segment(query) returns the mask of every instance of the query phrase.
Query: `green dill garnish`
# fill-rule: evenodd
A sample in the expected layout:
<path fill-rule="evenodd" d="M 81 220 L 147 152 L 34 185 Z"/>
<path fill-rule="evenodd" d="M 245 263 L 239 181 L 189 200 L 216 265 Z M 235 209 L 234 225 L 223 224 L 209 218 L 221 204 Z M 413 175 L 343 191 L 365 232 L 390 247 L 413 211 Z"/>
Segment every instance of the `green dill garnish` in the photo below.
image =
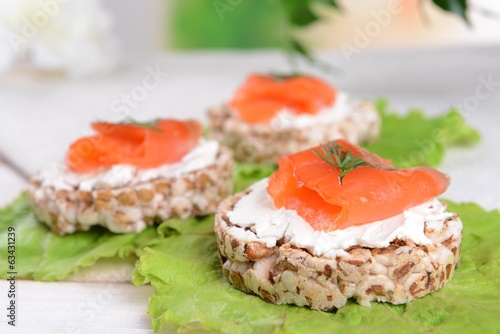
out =
<path fill-rule="evenodd" d="M 158 126 L 159 119 L 157 119 L 147 122 L 140 122 L 135 120 L 130 117 L 129 117 L 123 122 L 119 124 L 130 124 L 138 126 L 156 131 L 162 132 L 164 131 L 160 128 Z"/>
<path fill-rule="evenodd" d="M 283 81 L 294 78 L 299 78 L 303 76 L 304 76 L 304 74 L 298 73 L 296 72 L 288 74 L 284 74 L 275 72 L 271 72 L 267 75 L 274 81 Z"/>
<path fill-rule="evenodd" d="M 344 149 L 341 145 L 333 141 L 325 144 L 320 144 L 321 151 L 315 149 L 314 152 L 322 159 L 335 167 L 339 168 L 340 170 L 338 177 L 340 186 L 342 185 L 342 181 L 345 176 L 354 169 L 358 167 L 365 166 L 372 166 L 368 162 L 364 160 L 359 156 L 355 155 L 352 151 L 348 149 Z"/>

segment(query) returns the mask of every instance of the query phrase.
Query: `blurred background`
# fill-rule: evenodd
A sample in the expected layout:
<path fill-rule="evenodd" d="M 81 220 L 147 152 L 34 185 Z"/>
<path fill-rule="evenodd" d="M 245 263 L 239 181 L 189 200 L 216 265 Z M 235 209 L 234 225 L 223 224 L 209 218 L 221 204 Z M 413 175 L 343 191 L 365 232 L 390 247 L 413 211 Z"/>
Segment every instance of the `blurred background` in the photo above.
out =
<path fill-rule="evenodd" d="M 282 0 L 150 0 L 146 1 L 128 0 L 88 0 L 84 1 L 60 0 L 0 0 L 0 73 L 28 65 L 43 70 L 66 72 L 73 76 L 83 76 L 113 69 L 117 66 L 163 50 L 252 49 L 280 48 L 286 43 L 290 28 L 288 24 Z M 488 0 L 468 0 L 469 25 L 461 17 L 442 10 L 429 0 L 339 0 L 340 11 L 327 5 L 328 1 L 319 1 L 313 4 L 314 13 L 322 19 L 293 32 L 304 45 L 315 50 L 342 50 L 359 43 L 366 49 L 482 44 L 500 42 L 500 2 Z M 451 7 L 466 1 L 437 1 Z"/>

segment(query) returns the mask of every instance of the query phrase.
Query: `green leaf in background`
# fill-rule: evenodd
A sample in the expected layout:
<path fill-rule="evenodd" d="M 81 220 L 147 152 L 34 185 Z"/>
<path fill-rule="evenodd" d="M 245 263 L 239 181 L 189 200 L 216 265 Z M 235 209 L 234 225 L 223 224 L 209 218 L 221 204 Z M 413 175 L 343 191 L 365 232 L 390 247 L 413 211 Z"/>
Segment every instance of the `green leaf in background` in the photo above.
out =
<path fill-rule="evenodd" d="M 341 8 L 338 4 L 336 0 L 316 0 L 316 2 L 326 5 L 330 6 L 335 9 L 340 10 Z"/>
<path fill-rule="evenodd" d="M 169 8 L 169 45 L 181 49 L 227 48 L 261 48 L 278 47 L 291 54 L 290 60 L 293 68 L 295 64 L 295 57 L 302 58 L 312 65 L 323 69 L 328 66 L 317 61 L 312 51 L 302 41 L 294 46 L 294 30 L 305 28 L 322 20 L 317 13 L 316 5 L 323 5 L 324 9 L 328 9 L 342 13 L 342 9 L 337 0 L 266 0 L 250 1 L 236 0 L 232 1 L 224 0 L 172 0 Z M 460 17 L 468 22 L 467 14 L 468 0 L 432 0 L 435 5 L 444 10 Z M 493 12 L 482 10 L 483 14 L 495 17 Z"/>
<path fill-rule="evenodd" d="M 283 5 L 287 14 L 287 17 L 291 24 L 300 27 L 306 26 L 312 24 L 320 19 L 313 11 L 311 7 L 312 3 L 316 0 L 303 0 L 299 1 L 295 0 L 282 0 Z"/>
<path fill-rule="evenodd" d="M 435 5 L 446 11 L 454 14 L 457 15 L 463 19 L 467 22 L 469 22 L 467 15 L 468 0 L 432 0 Z"/>
<path fill-rule="evenodd" d="M 304 46 L 303 44 L 296 39 L 292 38 L 290 41 L 290 51 L 293 56 L 293 53 L 296 53 L 303 57 L 306 60 L 311 63 L 315 61 L 312 56 L 309 52 Z"/>
<path fill-rule="evenodd" d="M 428 117 L 420 110 L 411 110 L 408 114 L 401 116 L 388 111 L 388 101 L 379 99 L 376 104 L 382 123 L 380 138 L 374 142 L 363 146 L 369 150 L 391 160 L 395 166 L 403 168 L 425 165 L 435 167 L 442 161 L 446 147 L 454 146 L 470 146 L 478 143 L 480 139 L 479 133 L 468 125 L 458 111 L 454 109 L 438 117 Z"/>
<path fill-rule="evenodd" d="M 233 48 L 243 49 L 260 48 L 283 47 L 288 41 L 284 34 L 286 20 L 283 16 L 283 7 L 279 1 L 271 0 L 248 1 L 244 0 L 171 0 L 168 7 L 169 46 L 180 49 Z"/>
<path fill-rule="evenodd" d="M 256 296 L 248 295 L 235 289 L 222 278 L 215 239 L 212 233 L 207 233 L 208 228 L 200 228 L 201 233 L 177 235 L 146 248 L 133 275 L 133 282 L 138 285 L 150 282 L 155 289 L 155 294 L 151 297 L 148 312 L 153 318 L 153 329 L 158 332 L 185 332 L 195 329 L 197 333 L 209 332 L 232 333 L 381 333 L 493 333 L 498 329 L 497 320 L 500 316 L 500 308 L 498 304 L 500 297 L 500 251 L 498 245 L 500 241 L 500 214 L 498 210 L 488 212 L 474 204 L 459 204 L 448 202 L 450 211 L 458 212 L 464 223 L 462 261 L 453 278 L 443 289 L 404 305 L 394 306 L 389 304 L 373 302 L 371 308 L 365 308 L 351 302 L 335 313 L 317 311 L 293 306 L 268 304 Z M 202 224 L 211 225 L 212 221 L 206 220 Z"/>
<path fill-rule="evenodd" d="M 148 228 L 138 234 L 114 234 L 103 228 L 94 228 L 86 232 L 80 232 L 62 237 L 55 234 L 44 224 L 37 221 L 31 210 L 26 193 L 24 193 L 9 206 L 0 210 L 0 249 L 7 250 L 7 227 L 14 227 L 16 231 L 16 270 L 18 278 L 23 278 L 44 281 L 61 280 L 81 268 L 92 266 L 98 259 L 116 257 L 125 258 L 132 254 L 138 249 L 154 244 L 158 239 L 154 228 Z M 0 277 L 5 277 L 8 270 L 7 261 L 0 261 Z"/>

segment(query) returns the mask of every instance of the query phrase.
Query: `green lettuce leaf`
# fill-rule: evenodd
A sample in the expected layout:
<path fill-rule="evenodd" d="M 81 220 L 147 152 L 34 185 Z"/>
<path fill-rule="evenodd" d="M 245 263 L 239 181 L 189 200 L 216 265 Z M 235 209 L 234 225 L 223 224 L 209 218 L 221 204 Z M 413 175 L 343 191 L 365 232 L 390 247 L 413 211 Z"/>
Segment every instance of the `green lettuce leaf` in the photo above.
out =
<path fill-rule="evenodd" d="M 173 332 L 268 333 L 397 333 L 401 332 L 424 333 L 494 333 L 498 328 L 500 289 L 500 248 L 500 214 L 498 210 L 488 212 L 474 204 L 458 204 L 448 201 L 449 211 L 459 212 L 464 224 L 461 264 L 450 282 L 443 289 L 404 305 L 395 306 L 385 303 L 372 303 L 370 308 L 363 308 L 352 301 L 335 313 L 317 311 L 293 306 L 269 304 L 257 297 L 246 294 L 235 289 L 223 279 L 214 235 L 210 228 L 213 222 L 208 218 L 200 222 L 198 233 L 174 235 L 147 248 L 142 252 L 139 263 L 133 274 L 133 282 L 138 285 L 151 283 L 156 291 L 150 299 L 148 312 L 153 319 L 152 325 L 155 332 Z"/>
<path fill-rule="evenodd" d="M 0 210 L 0 249 L 7 249 L 7 231 L 9 227 L 14 227 L 16 231 L 16 270 L 18 278 L 29 279 L 40 281 L 56 281 L 61 280 L 83 268 L 94 265 L 100 258 L 125 258 L 139 254 L 144 247 L 156 243 L 161 239 L 176 235 L 205 232 L 209 233 L 213 231 L 213 216 L 184 220 L 175 218 L 164 221 L 157 227 L 150 227 L 138 234 L 115 234 L 102 227 L 95 227 L 85 232 L 79 232 L 61 237 L 54 233 L 44 224 L 37 221 L 31 209 L 25 192 L 10 205 Z M 242 190 L 260 179 L 269 175 L 274 171 L 274 167 L 250 165 L 237 166 L 235 170 L 235 189 Z M 7 278 L 8 266 L 8 261 L 0 261 L 0 278 Z M 203 223 L 210 220 L 210 224 Z"/>
<path fill-rule="evenodd" d="M 413 109 L 403 116 L 388 111 L 388 104 L 386 100 L 381 99 L 376 102 L 377 109 L 381 117 L 382 124 L 380 138 L 375 141 L 364 146 L 368 150 L 392 161 L 395 166 L 402 168 L 425 165 L 436 167 L 442 160 L 447 146 L 471 146 L 478 143 L 480 139 L 478 131 L 468 126 L 458 110 L 453 108 L 448 112 L 440 116 L 434 117 L 425 116 L 421 110 Z"/>
<path fill-rule="evenodd" d="M 98 259 L 116 257 L 125 258 L 133 254 L 137 249 L 141 249 L 158 241 L 158 235 L 154 228 L 148 228 L 138 234 L 114 234 L 103 228 L 97 227 L 85 232 L 80 232 L 62 237 L 55 234 L 44 224 L 37 221 L 31 210 L 26 193 L 24 193 L 9 206 L 0 210 L 0 249 L 7 250 L 7 230 L 10 226 L 15 228 L 16 238 L 16 263 L 15 267 L 18 278 L 32 279 L 43 281 L 61 280 L 81 268 L 93 265 Z M 8 265 L 7 261 L 0 261 L 0 277 L 5 278 L 7 274 Z"/>
<path fill-rule="evenodd" d="M 157 227 L 157 231 L 161 237 L 168 237 L 173 235 L 186 234 L 195 234 L 204 233 L 204 234 L 213 232 L 213 215 L 208 215 L 210 216 L 195 218 L 190 218 L 184 219 L 174 218 L 166 220 Z M 206 224 L 207 221 L 212 223 L 210 224 Z"/>
<path fill-rule="evenodd" d="M 237 163 L 236 161 L 234 169 L 234 192 L 239 192 L 247 188 L 254 183 L 262 179 L 270 176 L 277 169 L 276 166 L 270 165 L 262 165 L 250 163 Z"/>
<path fill-rule="evenodd" d="M 413 109 L 403 116 L 389 110 L 389 102 L 384 99 L 379 99 L 374 103 L 381 118 L 381 132 L 378 139 L 370 143 L 363 145 L 366 149 L 392 161 L 394 165 L 400 168 L 406 168 L 425 165 L 435 167 L 439 165 L 444 157 L 446 148 L 456 146 L 466 147 L 476 145 L 480 140 L 480 133 L 468 125 L 458 110 L 454 108 L 440 116 L 434 117 L 426 116 L 420 109 Z M 276 166 L 240 163 L 236 165 L 235 178 L 236 182 L 235 191 L 241 191 L 253 183 L 269 175 L 276 170 Z"/>

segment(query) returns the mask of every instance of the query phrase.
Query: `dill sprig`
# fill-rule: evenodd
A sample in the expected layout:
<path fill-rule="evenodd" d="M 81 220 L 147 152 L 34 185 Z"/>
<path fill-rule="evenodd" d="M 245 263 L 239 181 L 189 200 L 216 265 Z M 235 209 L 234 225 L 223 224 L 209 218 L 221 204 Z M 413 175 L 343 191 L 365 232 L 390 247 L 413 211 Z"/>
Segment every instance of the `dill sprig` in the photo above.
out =
<path fill-rule="evenodd" d="M 353 153 L 350 149 L 344 149 L 341 145 L 332 141 L 325 144 L 320 144 L 321 151 L 315 149 L 314 152 L 322 159 L 335 167 L 339 168 L 340 170 L 338 177 L 340 186 L 342 185 L 342 181 L 345 176 L 356 168 L 358 167 L 371 165 L 369 163 Z"/>
<path fill-rule="evenodd" d="M 294 72 L 287 74 L 275 72 L 271 72 L 267 75 L 274 81 L 283 81 L 294 78 L 299 78 L 303 76 L 305 75 L 298 72 Z"/>
<path fill-rule="evenodd" d="M 130 124 L 138 126 L 156 131 L 163 132 L 163 130 L 157 125 L 159 121 L 159 119 L 157 119 L 147 122 L 140 122 L 130 117 L 128 117 L 125 121 L 120 124 Z"/>

